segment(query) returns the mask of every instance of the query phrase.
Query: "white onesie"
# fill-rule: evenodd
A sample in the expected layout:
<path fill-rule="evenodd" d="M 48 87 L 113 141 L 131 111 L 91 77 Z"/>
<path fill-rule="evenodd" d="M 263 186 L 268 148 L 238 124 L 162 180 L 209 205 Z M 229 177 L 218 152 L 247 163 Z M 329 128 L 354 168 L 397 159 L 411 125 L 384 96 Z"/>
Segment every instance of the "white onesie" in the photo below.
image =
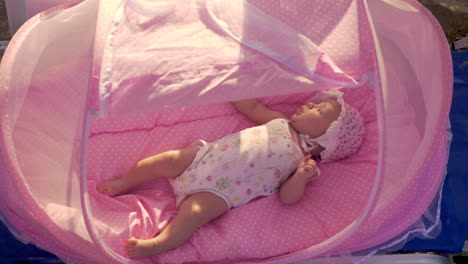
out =
<path fill-rule="evenodd" d="M 212 143 L 208 143 L 202 140 L 195 142 L 200 148 L 191 165 L 178 177 L 172 183 L 176 197 L 177 207 L 187 195 L 199 192 L 210 192 L 217 195 L 225 200 L 230 208 L 242 205 L 259 196 L 269 196 L 278 191 L 279 187 L 297 167 L 303 159 L 302 151 L 293 139 L 289 129 L 288 120 L 282 119 L 275 119 L 263 125 L 246 129 L 226 136 Z"/>

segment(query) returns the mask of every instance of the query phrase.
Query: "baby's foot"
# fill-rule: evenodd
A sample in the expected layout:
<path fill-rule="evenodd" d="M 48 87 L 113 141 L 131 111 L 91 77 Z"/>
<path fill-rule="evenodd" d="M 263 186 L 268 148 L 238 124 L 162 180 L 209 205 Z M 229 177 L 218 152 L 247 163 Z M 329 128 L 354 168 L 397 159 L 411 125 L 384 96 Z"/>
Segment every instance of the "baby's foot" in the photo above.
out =
<path fill-rule="evenodd" d="M 114 179 L 102 182 L 98 184 L 97 189 L 98 192 L 105 194 L 109 196 L 115 196 L 123 194 L 128 192 L 129 188 L 128 189 L 128 184 L 121 178 L 116 178 L 118 179 Z"/>
<path fill-rule="evenodd" d="M 161 253 L 162 251 L 157 242 L 156 238 L 151 239 L 147 240 L 143 240 L 131 238 L 127 242 L 127 248 L 126 246 L 128 256 L 131 258 L 142 258 L 152 256 Z"/>

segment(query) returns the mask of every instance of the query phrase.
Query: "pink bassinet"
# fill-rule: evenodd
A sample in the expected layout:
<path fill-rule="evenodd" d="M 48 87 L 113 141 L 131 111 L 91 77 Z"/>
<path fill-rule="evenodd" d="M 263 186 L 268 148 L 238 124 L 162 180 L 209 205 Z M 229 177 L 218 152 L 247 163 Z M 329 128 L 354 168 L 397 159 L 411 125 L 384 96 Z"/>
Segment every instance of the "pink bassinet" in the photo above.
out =
<path fill-rule="evenodd" d="M 51 252 L 70 263 L 281 263 L 317 258 L 320 263 L 335 255 L 366 255 L 393 249 L 413 236 L 432 237 L 439 226 L 439 196 L 445 172 L 450 138 L 448 117 L 452 93 L 452 76 L 449 50 L 442 32 L 435 19 L 417 1 L 403 0 L 275 0 L 226 1 L 216 0 L 86 0 L 79 3 L 58 6 L 38 14 L 20 28 L 7 49 L 0 68 L 0 200 L 1 218 L 17 238 Z M 282 205 L 276 196 L 258 199 L 229 212 L 198 230 L 189 242 L 179 248 L 151 258 L 130 261 L 123 247 L 129 237 L 150 238 L 165 226 L 176 213 L 174 197 L 166 179 L 159 179 L 122 196 L 111 198 L 95 192 L 96 182 L 115 177 L 143 158 L 165 150 L 184 147 L 198 139 L 210 141 L 254 125 L 232 107 L 229 101 L 257 97 L 268 106 L 288 114 L 319 90 L 341 88 L 347 101 L 361 112 L 365 120 L 366 134 L 361 149 L 351 157 L 337 162 L 320 164 L 323 176 L 309 184 L 304 199 L 292 206 Z"/>

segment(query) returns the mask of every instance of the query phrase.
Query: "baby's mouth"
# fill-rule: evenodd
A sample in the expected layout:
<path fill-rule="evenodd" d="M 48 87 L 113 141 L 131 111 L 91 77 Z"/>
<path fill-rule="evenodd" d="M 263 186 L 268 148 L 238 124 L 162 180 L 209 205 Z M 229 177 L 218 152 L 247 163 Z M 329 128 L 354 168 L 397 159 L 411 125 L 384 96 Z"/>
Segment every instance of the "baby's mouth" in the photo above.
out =
<path fill-rule="evenodd" d="M 299 115 L 303 113 L 304 112 L 304 108 L 303 110 L 304 106 L 301 107 L 296 111 L 297 116 L 298 115 Z"/>

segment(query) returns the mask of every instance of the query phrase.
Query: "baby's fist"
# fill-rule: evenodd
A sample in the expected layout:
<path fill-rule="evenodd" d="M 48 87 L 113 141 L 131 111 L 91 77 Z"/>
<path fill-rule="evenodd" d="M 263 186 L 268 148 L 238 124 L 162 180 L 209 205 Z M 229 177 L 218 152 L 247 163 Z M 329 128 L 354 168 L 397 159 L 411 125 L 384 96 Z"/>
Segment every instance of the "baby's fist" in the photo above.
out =
<path fill-rule="evenodd" d="M 299 165 L 297 169 L 296 174 L 301 177 L 304 177 L 307 181 L 311 180 L 317 176 L 318 176 L 318 168 L 316 163 L 315 160 L 311 159 L 310 155 L 304 157 L 304 158 Z"/>

